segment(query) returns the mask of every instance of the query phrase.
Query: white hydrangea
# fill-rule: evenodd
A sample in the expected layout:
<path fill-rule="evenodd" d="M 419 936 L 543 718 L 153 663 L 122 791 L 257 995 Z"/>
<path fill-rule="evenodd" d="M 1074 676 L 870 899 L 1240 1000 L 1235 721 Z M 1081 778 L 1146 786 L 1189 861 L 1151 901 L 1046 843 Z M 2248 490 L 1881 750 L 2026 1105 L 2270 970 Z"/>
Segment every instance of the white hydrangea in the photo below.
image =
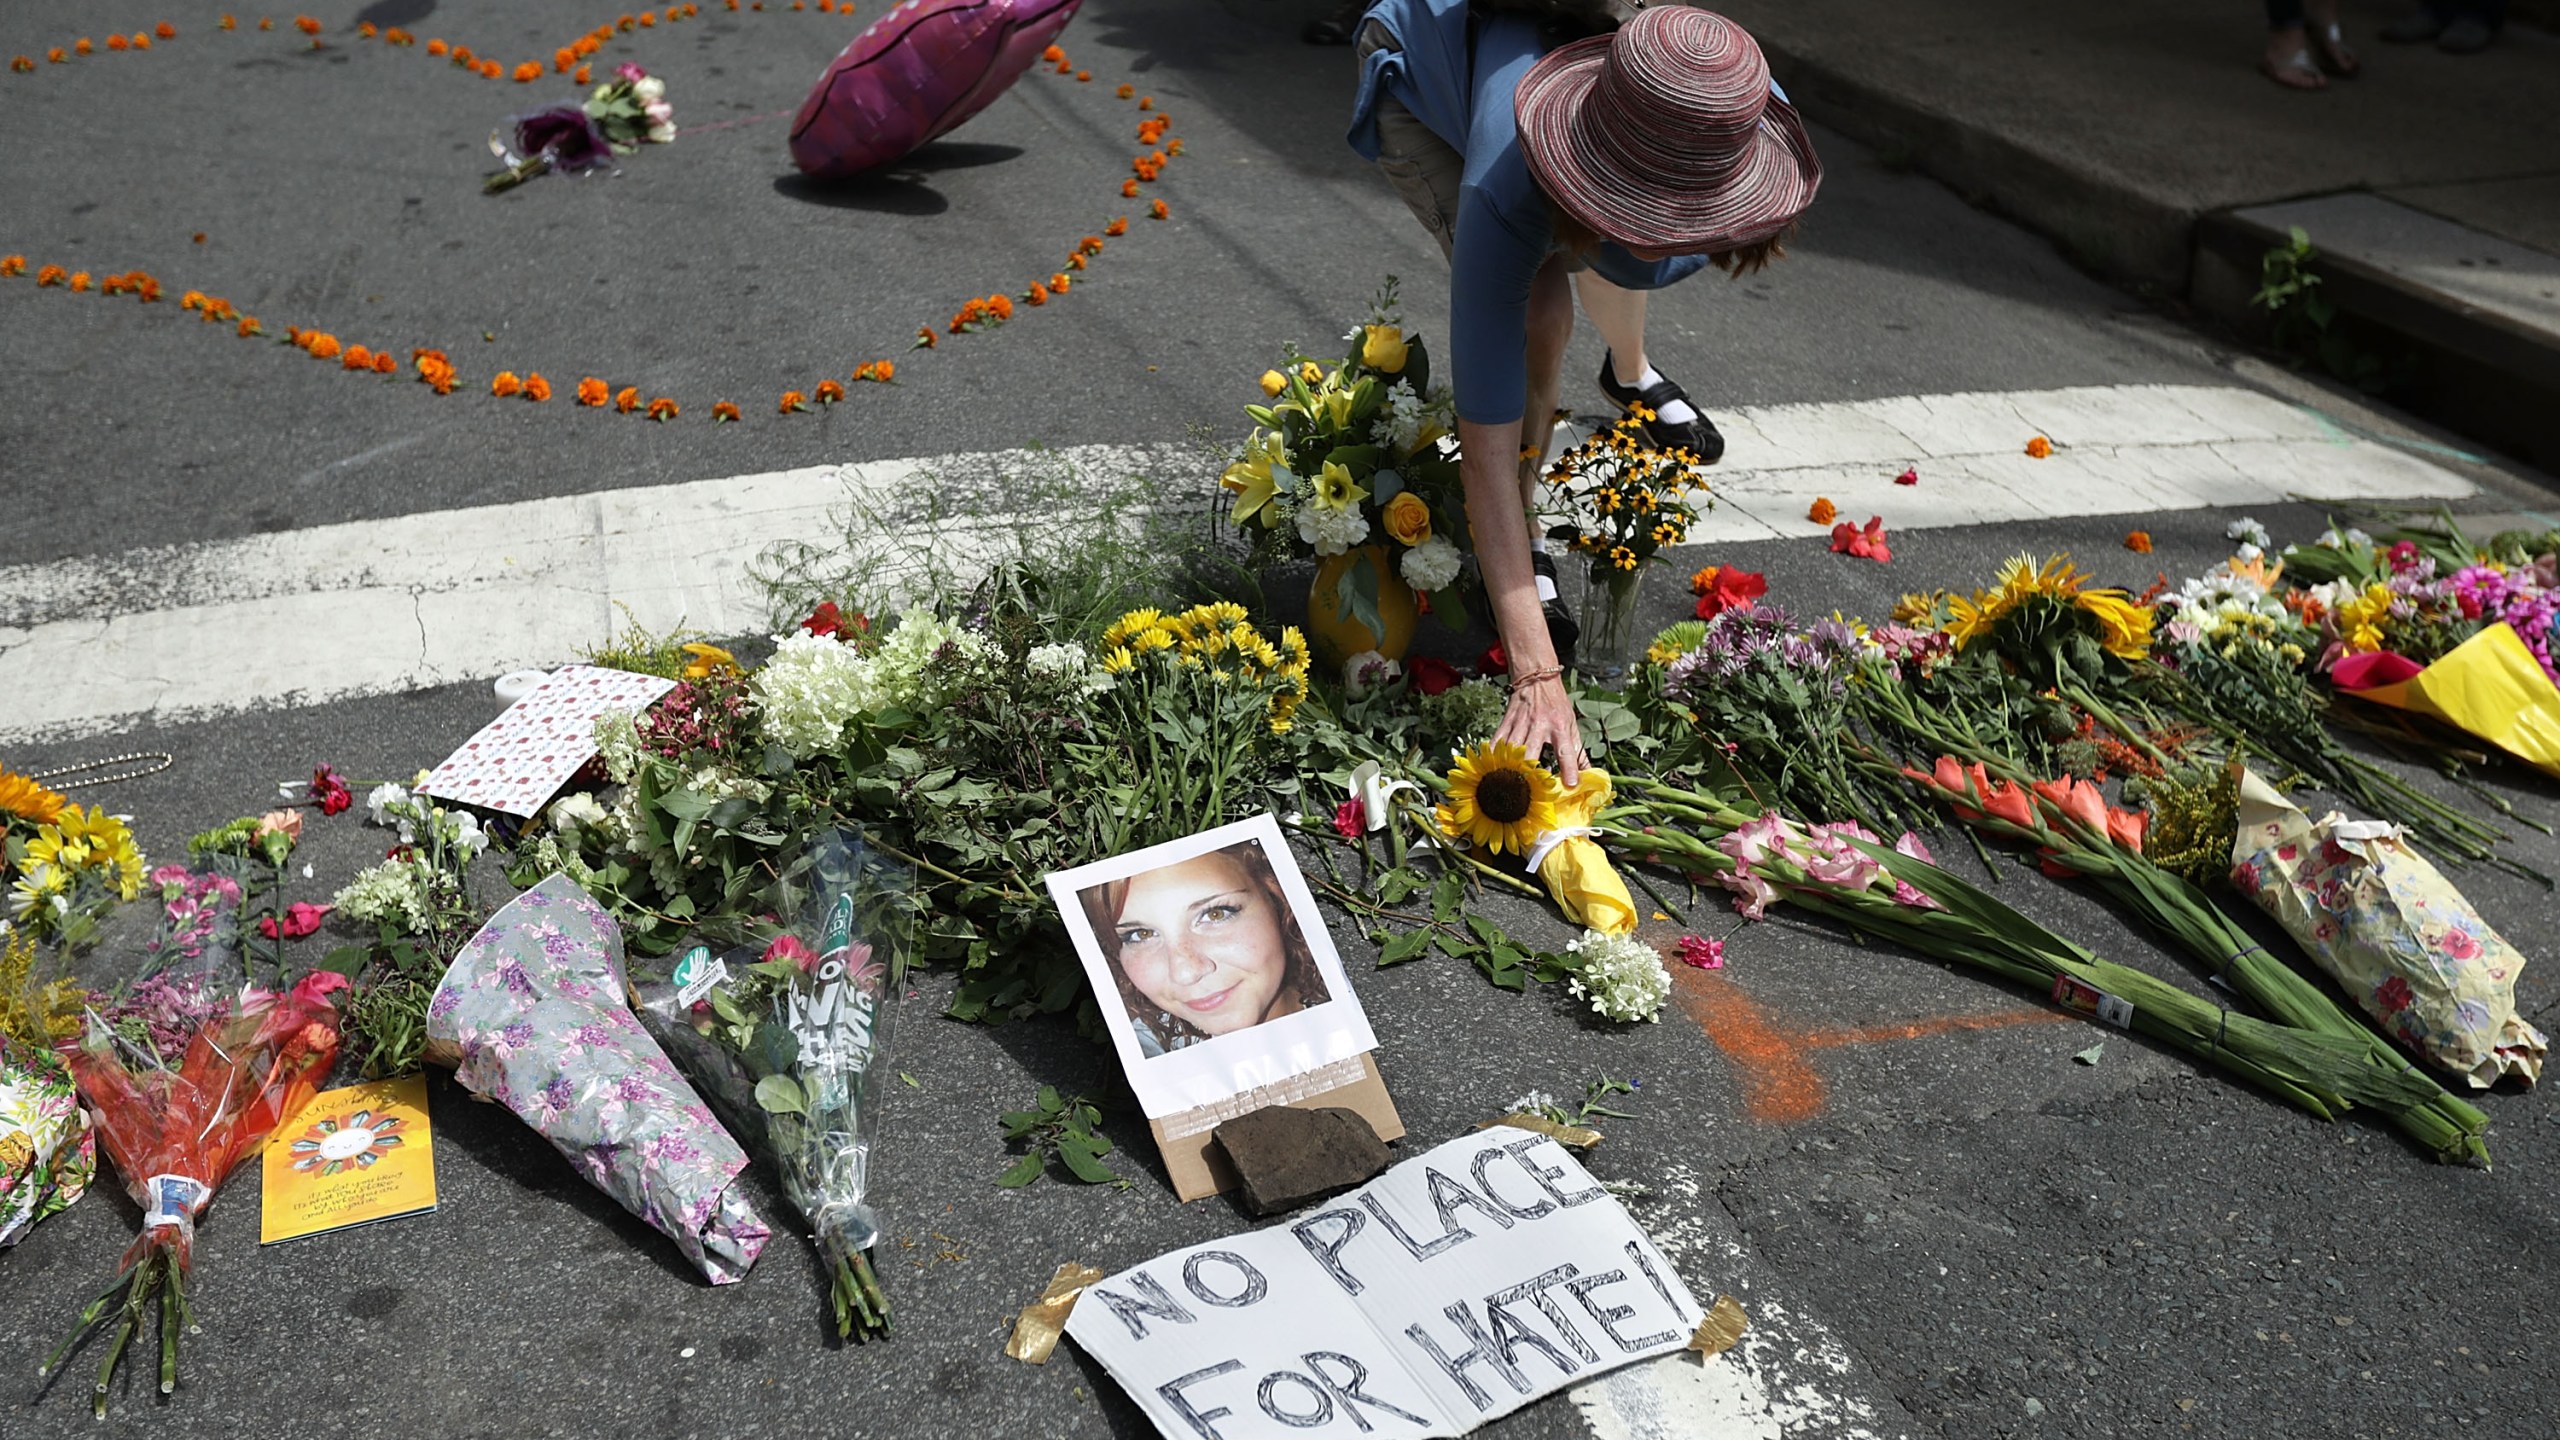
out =
<path fill-rule="evenodd" d="M 1027 667 L 1037 673 L 1060 675 L 1080 674 L 1089 667 L 1091 657 L 1080 642 L 1066 641 L 1038 646 L 1031 649 L 1026 658 Z"/>
<path fill-rule="evenodd" d="M 923 609 L 903 611 L 897 625 L 884 639 L 874 655 L 875 679 L 885 703 L 912 708 L 937 702 L 944 694 L 930 668 L 933 657 L 948 644 L 971 656 L 983 650 L 985 643 L 980 637 Z"/>
<path fill-rule="evenodd" d="M 1356 505 L 1329 507 L 1310 502 L 1299 505 L 1295 517 L 1298 534 L 1321 556 L 1339 555 L 1368 540 L 1371 526 L 1366 514 Z"/>
<path fill-rule="evenodd" d="M 875 661 L 833 638 L 797 631 L 778 638 L 775 655 L 752 675 L 749 688 L 758 709 L 764 736 L 798 758 L 806 758 L 837 744 L 845 725 L 857 716 L 880 708 L 887 700 Z"/>
<path fill-rule="evenodd" d="M 394 923 L 412 934 L 427 929 L 429 904 L 427 889 L 430 873 L 423 859 L 385 860 L 360 872 L 332 898 L 334 906 L 348 918 L 371 923 Z"/>
<path fill-rule="evenodd" d="M 1455 581 L 1461 567 L 1461 556 L 1456 546 L 1444 537 L 1435 535 L 1406 551 L 1401 559 L 1400 570 L 1405 581 L 1416 590 L 1438 592 Z"/>
<path fill-rule="evenodd" d="M 629 784 L 638 773 L 645 758 L 636 727 L 636 711 L 613 709 L 599 714 L 594 721 L 593 735 L 601 762 L 610 780 L 617 784 Z"/>
<path fill-rule="evenodd" d="M 1630 936 L 1611 936 L 1592 929 L 1566 949 L 1580 961 L 1567 987 L 1575 997 L 1589 999 L 1594 1012 L 1617 1021 L 1657 1021 L 1671 987 L 1671 978 L 1657 951 Z"/>

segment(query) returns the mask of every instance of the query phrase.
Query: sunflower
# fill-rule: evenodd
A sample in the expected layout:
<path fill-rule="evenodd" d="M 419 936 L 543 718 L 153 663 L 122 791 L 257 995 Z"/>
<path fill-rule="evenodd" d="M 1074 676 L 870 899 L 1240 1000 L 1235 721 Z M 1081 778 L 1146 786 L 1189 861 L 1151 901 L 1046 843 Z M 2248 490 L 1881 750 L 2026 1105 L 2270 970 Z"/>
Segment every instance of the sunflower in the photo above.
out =
<path fill-rule="evenodd" d="M 1475 746 L 1461 755 L 1448 777 L 1448 799 L 1436 809 L 1439 826 L 1449 836 L 1479 844 L 1499 855 L 1507 850 L 1524 857 L 1542 834 L 1556 826 L 1556 801 L 1560 788 L 1554 775 L 1533 763 L 1519 745 L 1496 741 Z"/>
<path fill-rule="evenodd" d="M 2003 563 L 1992 590 L 1976 590 L 1971 597 L 1954 597 L 1949 600 L 1950 617 L 1945 627 L 1960 647 L 1988 634 L 2001 620 L 2038 598 L 2068 600 L 2079 594 L 2089 577 L 2076 569 L 2067 555 L 2055 555 L 2039 566 L 2031 555 L 2020 554 Z"/>
<path fill-rule="evenodd" d="M 2149 654 L 2154 626 L 2154 611 L 2136 602 L 2120 590 L 2103 589 L 2082 592 L 2074 602 L 2098 622 L 2101 647 L 2121 659 L 2139 659 Z"/>
<path fill-rule="evenodd" d="M 65 797 L 20 774 L 0 769 L 0 814 L 11 815 L 43 825 L 53 822 L 67 804 Z"/>

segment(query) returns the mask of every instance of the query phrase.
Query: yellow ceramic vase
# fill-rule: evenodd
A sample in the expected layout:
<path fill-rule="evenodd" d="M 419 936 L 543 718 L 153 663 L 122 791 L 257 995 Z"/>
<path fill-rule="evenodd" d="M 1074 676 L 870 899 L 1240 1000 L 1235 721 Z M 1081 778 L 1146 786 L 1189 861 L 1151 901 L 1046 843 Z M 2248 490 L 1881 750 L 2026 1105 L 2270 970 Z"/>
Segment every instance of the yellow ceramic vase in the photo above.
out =
<path fill-rule="evenodd" d="M 1349 657 L 1371 649 L 1400 662 L 1408 652 L 1420 616 L 1412 592 L 1396 572 L 1395 559 L 1387 545 L 1371 544 L 1320 560 L 1309 594 L 1307 630 L 1318 658 L 1336 673 Z M 1365 557 L 1378 579 L 1377 612 L 1385 634 L 1373 634 L 1368 626 L 1335 603 L 1339 581 Z"/>

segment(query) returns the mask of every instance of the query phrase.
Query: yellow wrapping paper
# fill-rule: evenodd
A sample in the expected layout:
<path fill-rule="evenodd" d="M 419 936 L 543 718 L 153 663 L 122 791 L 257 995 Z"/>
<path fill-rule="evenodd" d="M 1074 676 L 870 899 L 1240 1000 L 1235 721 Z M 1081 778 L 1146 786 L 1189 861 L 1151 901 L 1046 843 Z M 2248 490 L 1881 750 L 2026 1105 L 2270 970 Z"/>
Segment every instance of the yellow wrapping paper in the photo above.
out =
<path fill-rule="evenodd" d="M 2500 622 L 2486 628 L 2406 681 L 2344 692 L 2365 700 L 2435 718 L 2491 743 L 2547 773 L 2560 777 L 2560 694 L 2524 642 L 2509 625 Z"/>
<path fill-rule="evenodd" d="M 1554 844 L 1538 859 L 1537 873 L 1568 917 L 1593 930 L 1612 935 L 1633 933 L 1639 917 L 1629 891 L 1596 841 L 1576 834 Z M 1557 830 L 1562 831 L 1591 826 L 1600 810 L 1608 803 L 1612 788 L 1609 775 L 1595 767 L 1581 770 L 1577 785 L 1557 800 Z"/>
<path fill-rule="evenodd" d="M 2487 1088 L 2508 1075 L 2534 1082 L 2548 1043 L 2514 1008 L 2514 984 L 2525 958 L 2488 925 L 2434 866 L 2406 843 L 2398 827 L 2331 814 L 2316 822 L 2254 773 L 2242 772 L 2231 881 L 2285 928 L 2305 950 L 2389 1035 L 2430 1062 L 2464 1076 L 2474 1088 Z"/>

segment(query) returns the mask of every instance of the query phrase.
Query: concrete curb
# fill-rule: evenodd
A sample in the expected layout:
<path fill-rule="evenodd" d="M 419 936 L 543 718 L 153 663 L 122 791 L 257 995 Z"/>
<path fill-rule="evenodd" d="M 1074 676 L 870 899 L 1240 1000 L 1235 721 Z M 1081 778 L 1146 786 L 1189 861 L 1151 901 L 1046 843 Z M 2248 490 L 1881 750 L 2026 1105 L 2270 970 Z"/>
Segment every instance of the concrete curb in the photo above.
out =
<path fill-rule="evenodd" d="M 2206 212 L 2149 194 L 2122 176 L 2059 161 L 2003 133 L 1933 110 L 1924 101 L 1842 73 L 1810 55 L 1764 40 L 1774 75 L 1808 117 L 1949 186 L 1972 203 L 2042 233 L 2079 265 L 2146 298 L 2183 299 L 2245 336 L 2264 339 L 2267 318 L 2249 306 L 2263 252 L 2287 239 L 2284 233 L 2227 212 Z M 2392 398 L 2419 413 L 2548 468 L 2560 468 L 2560 335 L 2486 311 L 2456 296 L 2323 246 L 2316 266 L 2329 283 L 2324 295 L 2380 342 L 2404 349 L 2413 357 Z"/>
<path fill-rule="evenodd" d="M 2199 212 L 2146 194 L 2113 176 L 2070 167 L 2005 135 L 1929 109 L 1916 99 L 1841 73 L 1777 42 L 1763 41 L 1774 76 L 1807 117 L 1877 151 L 1888 163 L 1908 165 L 1951 187 L 1973 204 L 2010 218 L 2050 238 L 2080 265 L 2150 297 L 2180 297 L 2187 291 L 2192 235 Z"/>

